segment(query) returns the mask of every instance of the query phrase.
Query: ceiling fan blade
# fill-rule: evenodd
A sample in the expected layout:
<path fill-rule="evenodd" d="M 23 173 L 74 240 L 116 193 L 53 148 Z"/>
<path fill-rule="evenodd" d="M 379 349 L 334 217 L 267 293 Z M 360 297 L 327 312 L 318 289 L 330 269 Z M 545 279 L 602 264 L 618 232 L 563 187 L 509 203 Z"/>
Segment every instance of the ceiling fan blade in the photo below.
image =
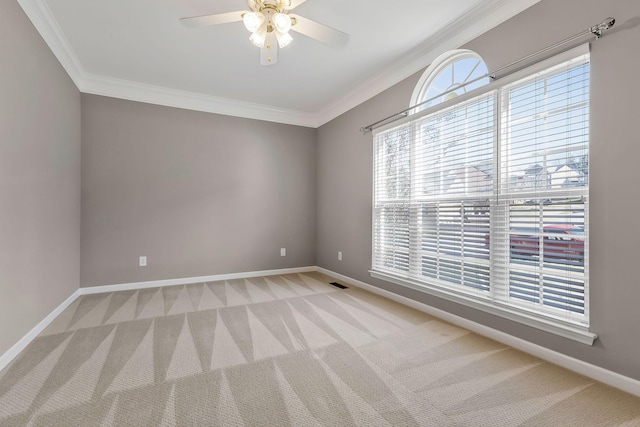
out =
<path fill-rule="evenodd" d="M 285 7 L 285 9 L 290 10 L 291 10 L 299 6 L 307 0 L 290 0 L 289 5 Z"/>
<path fill-rule="evenodd" d="M 242 15 L 247 12 L 243 11 L 239 11 L 233 12 L 226 13 L 205 15 L 192 17 L 188 17 L 180 18 L 180 22 L 184 25 L 190 27 L 195 27 L 208 26 L 229 23 L 233 22 L 242 21 Z"/>
<path fill-rule="evenodd" d="M 346 44 L 349 39 L 349 35 L 340 31 L 316 22 L 298 15 L 290 14 L 291 18 L 295 18 L 296 22 L 291 28 L 292 30 L 317 40 L 331 46 L 341 46 Z"/>

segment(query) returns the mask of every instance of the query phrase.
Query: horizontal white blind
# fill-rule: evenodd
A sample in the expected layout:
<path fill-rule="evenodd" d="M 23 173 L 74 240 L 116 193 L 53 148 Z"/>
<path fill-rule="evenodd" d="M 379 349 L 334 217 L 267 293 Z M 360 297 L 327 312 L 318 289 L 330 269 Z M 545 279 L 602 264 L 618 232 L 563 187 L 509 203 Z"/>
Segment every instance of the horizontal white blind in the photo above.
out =
<path fill-rule="evenodd" d="M 386 271 L 391 271 L 407 276 L 420 276 L 444 283 L 452 283 L 482 291 L 489 291 L 489 247 L 485 241 L 490 229 L 489 200 L 493 193 L 493 151 L 495 134 L 494 117 L 495 93 L 491 92 L 426 117 L 418 122 L 406 124 L 376 135 L 375 147 L 374 265 Z"/>
<path fill-rule="evenodd" d="M 382 266 L 384 270 L 405 274 L 409 272 L 410 218 L 411 190 L 411 164 L 412 136 L 410 125 L 406 125 L 377 136 L 375 150 L 375 197 L 376 203 L 374 207 L 374 265 Z"/>
<path fill-rule="evenodd" d="M 589 69 L 588 56 L 583 56 L 514 83 L 502 89 L 501 99 L 503 115 L 500 144 L 500 188 L 495 219 L 495 228 L 499 235 L 508 237 L 509 251 L 495 251 L 493 262 L 506 267 L 495 277 L 497 286 L 507 288 L 502 295 L 506 301 L 568 320 L 584 320 L 587 314 L 586 293 L 587 282 L 586 261 L 588 202 L 589 88 Z"/>
<path fill-rule="evenodd" d="M 373 270 L 482 299 L 519 308 L 546 317 L 585 324 L 588 318 L 588 143 L 589 71 L 588 54 L 497 88 L 418 118 L 374 134 Z"/>

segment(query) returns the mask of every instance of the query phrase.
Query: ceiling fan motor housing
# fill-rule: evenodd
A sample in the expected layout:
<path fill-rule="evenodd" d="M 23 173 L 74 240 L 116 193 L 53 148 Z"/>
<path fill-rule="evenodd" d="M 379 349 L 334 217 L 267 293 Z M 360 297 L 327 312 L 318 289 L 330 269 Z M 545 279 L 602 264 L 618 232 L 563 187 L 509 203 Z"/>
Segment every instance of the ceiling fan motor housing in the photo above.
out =
<path fill-rule="evenodd" d="M 248 0 L 249 7 L 254 11 L 258 12 L 262 12 L 266 9 L 272 10 L 278 13 L 286 13 L 290 8 L 291 4 L 290 0 Z"/>

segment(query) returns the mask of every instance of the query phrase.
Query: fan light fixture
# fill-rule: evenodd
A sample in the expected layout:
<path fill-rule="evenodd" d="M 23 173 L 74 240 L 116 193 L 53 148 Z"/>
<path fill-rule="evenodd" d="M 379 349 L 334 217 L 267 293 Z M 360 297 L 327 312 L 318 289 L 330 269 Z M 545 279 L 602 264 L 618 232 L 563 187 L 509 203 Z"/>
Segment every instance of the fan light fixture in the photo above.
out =
<path fill-rule="evenodd" d="M 349 35 L 340 31 L 299 15 L 290 14 L 291 11 L 308 0 L 245 0 L 248 4 L 250 10 L 186 17 L 179 19 L 186 27 L 199 27 L 217 25 L 241 21 L 251 34 L 249 38 L 252 44 L 260 48 L 260 64 L 265 65 L 272 65 L 277 63 L 278 49 L 286 47 L 294 40 L 289 31 L 293 31 L 331 46 L 343 46 L 349 41 Z"/>
<path fill-rule="evenodd" d="M 287 46 L 293 41 L 293 37 L 287 32 L 284 32 L 276 31 L 276 37 L 278 44 L 279 48 L 283 48 Z"/>
<path fill-rule="evenodd" d="M 248 1 L 253 11 L 242 14 L 242 19 L 246 29 L 252 33 L 249 39 L 251 43 L 260 48 L 264 48 L 268 34 L 274 33 L 279 47 L 283 48 L 289 45 L 293 41 L 293 37 L 289 33 L 292 26 L 296 24 L 295 18 L 290 17 L 287 12 L 287 7 L 291 6 L 289 0 L 256 0 L 254 1 Z"/>
<path fill-rule="evenodd" d="M 276 30 L 283 33 L 287 33 L 291 28 L 292 24 L 291 19 L 287 14 L 280 13 L 276 13 L 273 17 L 273 23 Z"/>
<path fill-rule="evenodd" d="M 264 47 L 265 42 L 267 34 L 267 27 L 268 27 L 266 23 L 263 23 L 259 28 L 252 33 L 249 39 L 255 46 L 260 48 Z"/>
<path fill-rule="evenodd" d="M 258 12 L 248 12 L 243 15 L 243 22 L 247 30 L 252 33 L 258 30 L 262 25 L 265 19 L 265 17 L 262 13 Z"/>

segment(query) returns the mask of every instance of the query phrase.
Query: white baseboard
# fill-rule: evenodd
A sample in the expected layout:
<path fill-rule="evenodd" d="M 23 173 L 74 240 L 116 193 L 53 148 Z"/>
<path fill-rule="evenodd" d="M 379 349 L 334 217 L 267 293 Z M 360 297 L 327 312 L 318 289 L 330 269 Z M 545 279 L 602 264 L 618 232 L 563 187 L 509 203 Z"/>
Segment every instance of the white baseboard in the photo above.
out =
<path fill-rule="evenodd" d="M 40 322 L 0 357 L 0 371 L 3 369 L 40 334 L 49 324 L 81 295 L 79 288 Z"/>
<path fill-rule="evenodd" d="M 486 326 L 394 293 L 332 271 L 317 266 L 317 271 L 342 280 L 363 289 L 439 318 L 458 326 L 487 337 L 562 367 L 634 395 L 640 397 L 640 381 L 634 379 L 549 349 Z"/>
<path fill-rule="evenodd" d="M 14 345 L 0 357 L 0 371 L 4 368 L 23 350 L 60 314 L 78 297 L 85 295 L 127 290 L 139 289 L 196 283 L 208 282 L 285 274 L 302 273 L 316 271 L 318 267 L 312 266 L 305 267 L 258 271 L 226 274 L 207 276 L 140 282 L 121 284 L 100 286 L 80 288 L 55 309 L 40 322 Z"/>
<path fill-rule="evenodd" d="M 109 292 L 170 286 L 196 283 L 220 281 L 246 278 L 288 274 L 309 272 L 316 271 L 317 267 L 313 266 L 282 269 L 223 274 L 207 276 L 183 278 L 127 283 L 123 284 L 108 285 L 80 288 L 80 294 L 85 295 Z"/>

